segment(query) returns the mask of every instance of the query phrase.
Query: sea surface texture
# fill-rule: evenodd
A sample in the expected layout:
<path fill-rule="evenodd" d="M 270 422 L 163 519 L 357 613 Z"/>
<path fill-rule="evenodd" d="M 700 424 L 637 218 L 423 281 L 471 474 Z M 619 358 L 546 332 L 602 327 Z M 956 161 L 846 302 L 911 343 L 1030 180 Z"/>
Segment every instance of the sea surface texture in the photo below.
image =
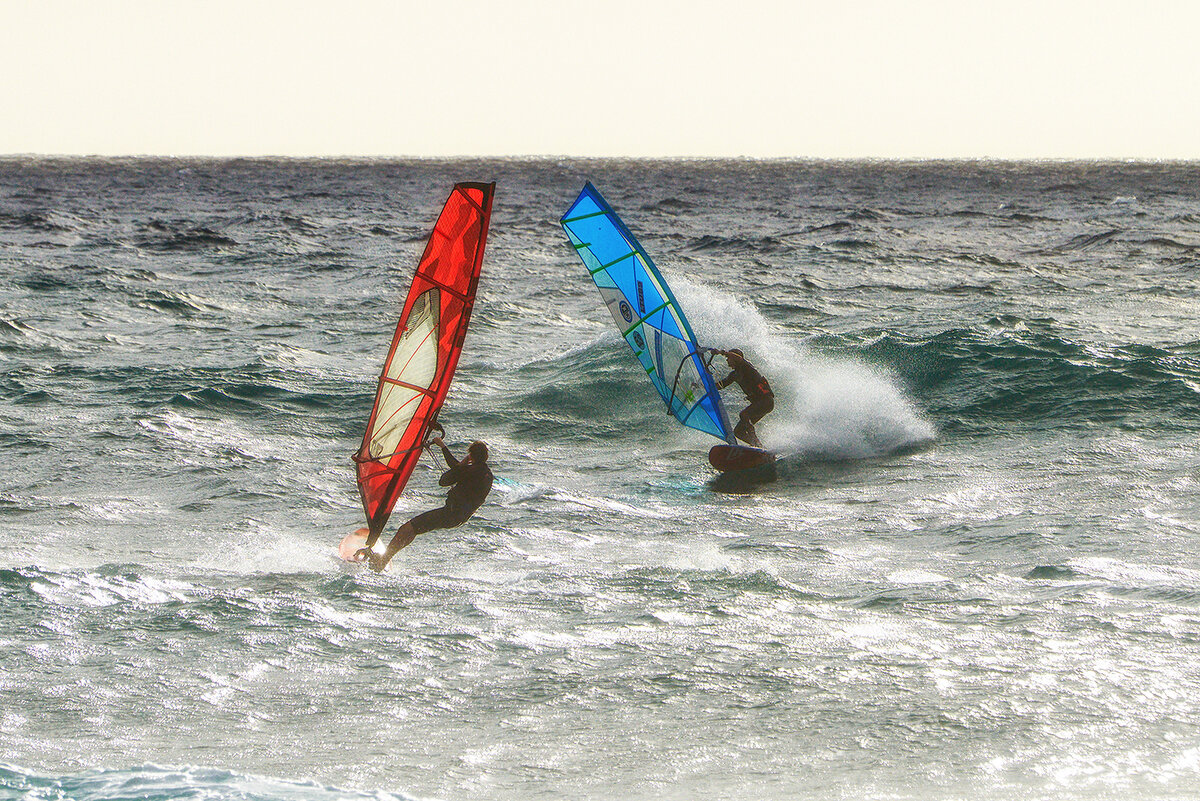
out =
<path fill-rule="evenodd" d="M 1200 781 L 1200 164 L 820 163 L 805 162 L 68 160 L 3 158 L 0 177 L 0 799 L 107 801 L 132 798 L 297 801 L 348 799 L 1196 799 Z M 489 442 L 497 482 L 489 501 L 460 529 L 423 534 L 380 575 L 337 559 L 336 543 L 363 522 L 352 468 L 388 343 L 423 243 L 455 180 L 499 183 L 475 315 L 442 419 L 455 452 L 477 437 Z M 659 264 L 705 346 L 743 349 L 774 386 L 778 403 L 759 430 L 780 459 L 776 481 L 721 481 L 706 463 L 711 439 L 675 424 L 639 369 L 557 221 L 587 179 L 595 183 Z M 393 523 L 442 503 L 438 467 L 424 461 L 397 505 Z M 724 394 L 734 416 L 743 404 L 734 387 Z"/>

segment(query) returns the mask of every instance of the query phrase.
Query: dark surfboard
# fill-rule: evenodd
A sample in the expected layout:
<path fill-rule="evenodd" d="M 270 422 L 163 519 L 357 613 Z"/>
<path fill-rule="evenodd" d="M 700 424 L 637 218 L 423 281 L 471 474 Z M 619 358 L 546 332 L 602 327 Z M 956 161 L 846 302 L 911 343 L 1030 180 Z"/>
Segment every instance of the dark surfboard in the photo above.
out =
<path fill-rule="evenodd" d="M 765 450 L 747 446 L 720 444 L 712 447 L 709 453 L 710 464 L 717 470 L 721 472 L 739 471 L 773 464 L 775 460 L 774 454 Z"/>

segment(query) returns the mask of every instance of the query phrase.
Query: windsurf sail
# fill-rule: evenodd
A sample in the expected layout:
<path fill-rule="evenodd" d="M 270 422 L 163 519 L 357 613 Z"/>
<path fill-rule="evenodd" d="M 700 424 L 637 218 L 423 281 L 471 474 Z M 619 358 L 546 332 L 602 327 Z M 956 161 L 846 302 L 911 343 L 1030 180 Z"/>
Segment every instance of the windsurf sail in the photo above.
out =
<path fill-rule="evenodd" d="M 600 292 L 617 325 L 671 414 L 685 425 L 717 437 L 732 445 L 736 443 L 728 417 L 693 331 L 667 283 L 644 249 L 592 184 L 588 182 L 560 222 Z"/>
<path fill-rule="evenodd" d="M 361 447 L 353 458 L 357 467 L 357 478 L 368 526 L 367 547 L 374 543 L 383 529 L 420 456 L 430 426 L 436 422 L 457 365 L 473 307 L 482 264 L 495 184 L 457 183 L 450 194 L 428 240 L 404 304 L 385 362 Z"/>

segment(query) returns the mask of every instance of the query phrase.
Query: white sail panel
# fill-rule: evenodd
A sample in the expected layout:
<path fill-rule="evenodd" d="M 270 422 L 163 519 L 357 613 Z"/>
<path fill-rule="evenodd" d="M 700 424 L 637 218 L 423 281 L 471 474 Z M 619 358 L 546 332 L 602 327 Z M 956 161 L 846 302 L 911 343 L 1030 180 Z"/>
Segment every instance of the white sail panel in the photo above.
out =
<path fill-rule="evenodd" d="M 384 375 L 384 385 L 380 395 L 374 428 L 371 433 L 369 451 L 372 458 L 385 459 L 397 451 L 401 439 L 409 423 L 419 408 L 421 399 L 432 387 L 437 374 L 438 363 L 437 328 L 439 317 L 438 303 L 440 292 L 436 289 L 430 289 L 418 297 L 409 316 L 409 328 L 401 335 Z"/>

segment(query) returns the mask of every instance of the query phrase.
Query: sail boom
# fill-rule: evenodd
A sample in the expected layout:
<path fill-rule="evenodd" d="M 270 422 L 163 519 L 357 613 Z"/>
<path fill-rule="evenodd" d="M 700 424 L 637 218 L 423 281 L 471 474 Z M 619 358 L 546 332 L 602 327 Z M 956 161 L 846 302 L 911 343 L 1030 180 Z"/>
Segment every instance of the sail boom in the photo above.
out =
<path fill-rule="evenodd" d="M 391 385 L 397 386 L 412 390 L 427 395 L 433 395 L 432 391 L 428 388 L 408 383 L 401 380 L 383 376 L 381 380 Z"/>

